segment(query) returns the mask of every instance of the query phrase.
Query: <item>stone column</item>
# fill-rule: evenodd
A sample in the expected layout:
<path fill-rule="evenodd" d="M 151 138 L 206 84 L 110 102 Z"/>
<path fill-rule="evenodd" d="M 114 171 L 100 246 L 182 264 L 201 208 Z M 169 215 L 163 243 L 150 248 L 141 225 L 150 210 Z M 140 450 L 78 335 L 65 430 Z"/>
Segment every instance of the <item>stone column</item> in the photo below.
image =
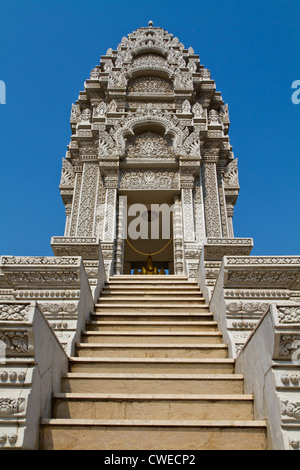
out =
<path fill-rule="evenodd" d="M 173 222 L 173 226 L 174 248 L 174 274 L 183 274 L 183 269 L 184 265 L 183 260 L 183 244 L 182 221 L 182 216 L 181 205 L 179 196 L 175 196 L 173 200 L 174 201 Z"/>
<path fill-rule="evenodd" d="M 124 251 L 124 241 L 125 235 L 124 237 L 125 229 L 127 224 L 126 213 L 127 209 L 126 204 L 126 198 L 119 196 L 118 213 L 118 227 L 117 232 L 116 251 L 116 255 L 115 270 L 117 275 L 123 274 Z"/>
<path fill-rule="evenodd" d="M 204 202 L 205 214 L 206 236 L 209 237 L 222 237 L 220 211 L 216 169 L 217 155 L 206 155 L 202 157 L 201 173 L 203 184 L 203 190 Z"/>

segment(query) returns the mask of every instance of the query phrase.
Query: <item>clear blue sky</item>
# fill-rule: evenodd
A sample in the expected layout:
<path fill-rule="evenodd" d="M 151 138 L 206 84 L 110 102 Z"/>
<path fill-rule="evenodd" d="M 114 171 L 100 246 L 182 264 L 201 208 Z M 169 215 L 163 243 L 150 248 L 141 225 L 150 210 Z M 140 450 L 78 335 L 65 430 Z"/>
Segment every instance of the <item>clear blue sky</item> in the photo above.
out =
<path fill-rule="evenodd" d="M 231 125 L 229 134 L 234 153 L 239 160 L 240 192 L 234 216 L 235 236 L 254 238 L 253 255 L 295 255 L 300 253 L 299 245 L 300 221 L 299 204 L 300 106 L 292 103 L 292 82 L 300 79 L 300 0 L 154 0 L 150 1 L 54 0 L 0 0 L 0 80 L 5 81 L 7 90 L 6 105 L 0 105 L 0 145 L 1 167 L 0 200 L 0 254 L 29 255 L 51 255 L 50 238 L 54 235 L 63 235 L 65 218 L 64 209 L 59 192 L 61 165 L 71 134 L 69 122 L 71 105 L 76 99 L 91 71 L 109 47 L 116 48 L 122 37 L 153 20 L 155 26 L 159 26 L 174 34 L 187 47 L 192 46 L 205 67 L 209 69 L 224 100 L 229 103 Z"/>

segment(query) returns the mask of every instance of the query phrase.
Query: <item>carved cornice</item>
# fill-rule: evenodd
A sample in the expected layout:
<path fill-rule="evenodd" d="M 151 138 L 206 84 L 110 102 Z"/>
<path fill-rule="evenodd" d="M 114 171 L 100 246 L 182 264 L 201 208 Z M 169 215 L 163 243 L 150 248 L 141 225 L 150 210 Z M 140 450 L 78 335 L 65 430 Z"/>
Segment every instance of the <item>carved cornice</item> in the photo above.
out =
<path fill-rule="evenodd" d="M 94 237 L 56 237 L 51 238 L 51 245 L 55 256 L 80 256 L 84 259 L 99 259 L 100 240 Z"/>
<path fill-rule="evenodd" d="M 203 248 L 204 250 L 204 260 L 222 260 L 224 256 L 235 255 L 249 255 L 253 247 L 253 239 L 249 238 L 231 238 L 213 237 L 205 239 Z"/>
<path fill-rule="evenodd" d="M 0 263 L 1 269 L 8 285 L 15 289 L 28 287 L 29 288 L 37 288 L 42 289 L 48 286 L 54 288 L 61 288 L 78 287 L 80 284 L 80 275 L 81 257 L 24 257 L 2 256 Z"/>
<path fill-rule="evenodd" d="M 267 287 L 283 287 L 296 289 L 300 289 L 300 257 L 287 257 L 283 256 L 275 257 L 248 257 L 236 256 L 234 257 L 224 257 L 225 283 L 226 286 L 233 286 L 248 285 L 248 287 L 256 287 L 260 285 Z"/>

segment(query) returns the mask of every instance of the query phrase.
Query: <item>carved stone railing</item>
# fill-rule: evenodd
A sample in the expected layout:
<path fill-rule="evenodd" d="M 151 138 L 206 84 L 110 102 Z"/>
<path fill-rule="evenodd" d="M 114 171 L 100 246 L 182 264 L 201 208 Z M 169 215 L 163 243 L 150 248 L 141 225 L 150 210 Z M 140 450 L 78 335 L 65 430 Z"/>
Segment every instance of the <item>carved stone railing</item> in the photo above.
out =
<path fill-rule="evenodd" d="M 212 292 L 214 288 L 224 256 L 244 255 L 245 256 L 249 255 L 253 247 L 253 238 L 236 238 L 210 237 L 205 239 L 202 247 L 201 252 L 198 270 L 198 281 L 207 303 L 210 302 Z"/>
<path fill-rule="evenodd" d="M 0 299 L 26 301 L 37 300 L 40 309 L 46 317 L 66 352 L 69 356 L 73 356 L 75 351 L 75 344 L 79 341 L 81 333 L 90 314 L 94 309 L 94 305 L 104 279 L 103 268 L 98 268 L 102 273 L 98 278 L 98 283 L 93 295 L 89 283 L 82 258 L 73 256 L 47 257 L 25 257 L 1 256 L 0 261 L 1 274 L 0 279 Z"/>
<path fill-rule="evenodd" d="M 214 317 L 223 334 L 224 340 L 228 345 L 230 357 L 235 357 L 243 347 L 247 339 L 255 328 L 262 316 L 268 309 L 271 303 L 275 302 L 279 305 L 291 301 L 295 302 L 299 299 L 300 291 L 300 257 L 291 256 L 224 256 L 220 270 L 210 300 L 210 310 L 214 313 Z"/>
<path fill-rule="evenodd" d="M 93 237 L 82 237 L 56 236 L 51 238 L 51 245 L 55 256 L 81 256 L 93 295 L 95 301 L 97 301 L 105 281 L 105 271 L 103 257 L 103 252 L 99 238 Z"/>
<path fill-rule="evenodd" d="M 0 306 L 0 449 L 38 449 L 40 419 L 50 417 L 52 394 L 60 390 L 61 376 L 68 372 L 68 358 L 61 345 L 44 316 L 41 312 L 36 302 L 24 301 L 1 301 Z"/>
<path fill-rule="evenodd" d="M 271 304 L 254 331 L 248 339 L 236 360 L 236 372 L 244 374 L 245 380 L 245 393 L 254 393 L 255 400 L 254 404 L 256 419 L 268 419 L 268 433 L 270 440 L 270 448 L 276 450 L 300 450 L 300 309 L 300 303 L 285 303 L 279 304 Z"/>

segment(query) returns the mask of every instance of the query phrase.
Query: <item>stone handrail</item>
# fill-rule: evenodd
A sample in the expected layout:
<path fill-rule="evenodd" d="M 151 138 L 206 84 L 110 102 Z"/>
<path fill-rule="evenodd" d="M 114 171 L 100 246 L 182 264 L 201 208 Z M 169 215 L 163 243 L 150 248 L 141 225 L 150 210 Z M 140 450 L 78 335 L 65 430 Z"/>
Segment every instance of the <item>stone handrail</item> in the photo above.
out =
<path fill-rule="evenodd" d="M 47 320 L 40 310 L 36 302 L 22 301 L 0 301 L 0 308 L 0 445 L 0 449 L 38 449 L 39 439 L 39 425 L 41 418 L 51 417 L 51 404 L 52 394 L 60 390 L 61 376 L 68 372 L 68 358 Z"/>
<path fill-rule="evenodd" d="M 254 393 L 255 401 L 255 412 L 257 419 L 268 419 L 270 447 L 277 450 L 300 450 L 300 444 L 300 307 L 300 303 L 285 303 L 280 305 L 273 303 L 268 309 L 253 332 L 248 339 L 236 360 L 236 372 L 244 374 L 245 380 L 245 393 Z"/>
<path fill-rule="evenodd" d="M 300 292 L 300 258 L 296 256 L 254 256 L 224 256 L 210 300 L 210 309 L 214 314 L 214 318 L 218 323 L 219 328 L 222 332 L 225 341 L 228 345 L 230 357 L 236 357 L 239 352 L 263 315 L 268 309 L 271 303 L 275 302 L 279 304 L 299 300 Z"/>
<path fill-rule="evenodd" d="M 83 259 L 77 256 L 31 257 L 2 256 L 0 263 L 1 274 L 0 279 L 0 299 L 25 301 L 36 300 L 41 311 L 46 317 L 69 357 L 74 355 L 76 342 L 80 340 L 81 333 L 91 313 L 105 281 L 103 262 L 96 261 L 93 277 L 95 284 L 92 289 L 90 285 Z M 5 287 L 5 295 L 1 295 L 1 286 Z"/>

